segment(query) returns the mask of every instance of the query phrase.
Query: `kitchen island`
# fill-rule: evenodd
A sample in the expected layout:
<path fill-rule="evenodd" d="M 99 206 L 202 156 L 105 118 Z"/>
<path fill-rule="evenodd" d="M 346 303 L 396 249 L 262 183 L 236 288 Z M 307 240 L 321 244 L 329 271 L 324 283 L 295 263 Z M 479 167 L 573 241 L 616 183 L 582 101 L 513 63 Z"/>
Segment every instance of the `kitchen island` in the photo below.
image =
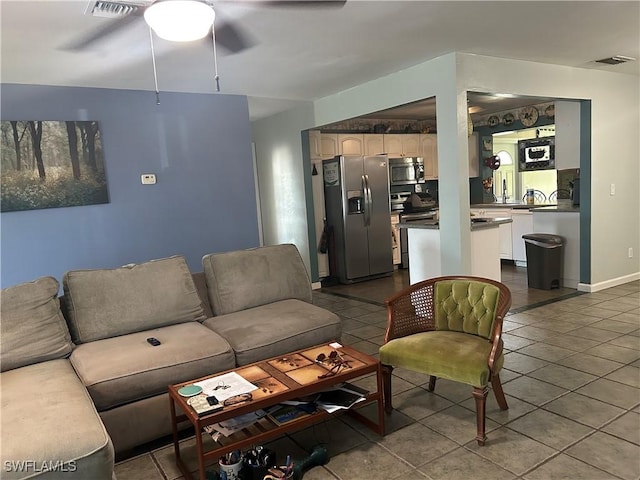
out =
<path fill-rule="evenodd" d="M 397 227 L 407 229 L 407 233 L 409 256 L 409 279 L 411 284 L 442 275 L 441 250 L 439 222 L 435 220 L 425 220 L 421 222 L 398 223 Z M 471 238 L 471 272 L 459 272 L 501 281 L 501 272 L 499 242 L 499 226 L 513 221 L 509 218 L 474 218 L 470 220 Z"/>

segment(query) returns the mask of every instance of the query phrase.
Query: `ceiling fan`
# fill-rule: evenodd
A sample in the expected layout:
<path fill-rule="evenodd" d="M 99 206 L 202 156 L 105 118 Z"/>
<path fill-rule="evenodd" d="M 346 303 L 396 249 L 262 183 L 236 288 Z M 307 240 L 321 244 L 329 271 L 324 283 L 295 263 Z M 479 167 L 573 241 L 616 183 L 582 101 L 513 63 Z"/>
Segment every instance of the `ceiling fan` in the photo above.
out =
<path fill-rule="evenodd" d="M 162 38 L 174 41 L 189 41 L 204 37 L 211 31 L 215 16 L 214 6 L 218 4 L 231 3 L 246 5 L 307 8 L 341 8 L 347 0 L 221 0 L 217 1 L 207 0 L 155 0 L 151 1 L 141 0 L 91 0 L 85 12 L 94 16 L 114 19 L 100 28 L 74 41 L 65 48 L 69 50 L 82 50 L 138 21 L 146 21 L 156 34 Z M 230 21 L 219 19 L 214 28 L 217 43 L 230 53 L 237 53 L 247 49 L 255 44 L 254 39 L 239 26 Z M 163 35 L 162 29 L 157 22 L 161 15 L 169 27 L 177 26 L 179 22 L 183 22 L 183 33 L 187 34 L 187 39 L 170 38 Z M 204 25 L 197 31 L 195 21 L 205 20 Z"/>

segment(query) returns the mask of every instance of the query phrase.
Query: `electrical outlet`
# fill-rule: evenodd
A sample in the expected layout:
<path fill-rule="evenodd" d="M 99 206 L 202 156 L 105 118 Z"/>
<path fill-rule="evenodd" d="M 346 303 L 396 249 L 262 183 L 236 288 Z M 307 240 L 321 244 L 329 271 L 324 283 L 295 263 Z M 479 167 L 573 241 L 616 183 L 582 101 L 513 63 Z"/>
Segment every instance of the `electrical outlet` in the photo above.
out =
<path fill-rule="evenodd" d="M 633 258 L 633 248 L 631 247 L 629 247 L 628 252 L 628 256 L 629 258 Z"/>
<path fill-rule="evenodd" d="M 616 191 L 616 188 L 614 183 L 611 183 L 610 186 L 610 194 L 611 196 L 615 195 Z"/>
<path fill-rule="evenodd" d="M 144 185 L 152 185 L 156 184 L 156 178 L 155 174 L 142 174 L 141 177 L 141 183 Z"/>

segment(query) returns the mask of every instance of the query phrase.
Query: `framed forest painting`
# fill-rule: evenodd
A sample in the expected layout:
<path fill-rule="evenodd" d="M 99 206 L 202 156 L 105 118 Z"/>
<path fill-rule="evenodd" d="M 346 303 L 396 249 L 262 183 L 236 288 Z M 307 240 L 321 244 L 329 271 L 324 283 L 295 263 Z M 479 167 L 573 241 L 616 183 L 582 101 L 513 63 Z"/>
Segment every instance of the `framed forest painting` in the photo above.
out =
<path fill-rule="evenodd" d="M 1 172 L 1 211 L 5 212 L 108 203 L 109 199 L 103 157 L 102 141 L 98 121 L 0 121 Z"/>

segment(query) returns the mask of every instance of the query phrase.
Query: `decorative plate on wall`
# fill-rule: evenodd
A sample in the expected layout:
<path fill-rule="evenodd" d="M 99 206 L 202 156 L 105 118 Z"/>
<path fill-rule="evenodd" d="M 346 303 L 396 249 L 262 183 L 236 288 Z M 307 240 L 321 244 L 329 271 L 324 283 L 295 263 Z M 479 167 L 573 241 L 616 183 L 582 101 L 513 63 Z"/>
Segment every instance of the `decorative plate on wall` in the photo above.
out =
<path fill-rule="evenodd" d="M 545 115 L 549 118 L 553 118 L 555 115 L 555 107 L 553 104 L 546 107 L 545 111 Z"/>
<path fill-rule="evenodd" d="M 532 106 L 528 106 L 521 108 L 518 115 L 521 122 L 525 127 L 531 127 L 538 121 L 539 113 L 536 107 Z"/>
<path fill-rule="evenodd" d="M 515 116 L 511 113 L 507 113 L 502 117 L 502 121 L 504 125 L 509 125 L 513 124 L 515 120 Z"/>
<path fill-rule="evenodd" d="M 489 126 L 493 127 L 498 125 L 500 120 L 499 120 L 498 116 L 494 115 L 492 115 L 488 118 L 487 122 Z"/>

